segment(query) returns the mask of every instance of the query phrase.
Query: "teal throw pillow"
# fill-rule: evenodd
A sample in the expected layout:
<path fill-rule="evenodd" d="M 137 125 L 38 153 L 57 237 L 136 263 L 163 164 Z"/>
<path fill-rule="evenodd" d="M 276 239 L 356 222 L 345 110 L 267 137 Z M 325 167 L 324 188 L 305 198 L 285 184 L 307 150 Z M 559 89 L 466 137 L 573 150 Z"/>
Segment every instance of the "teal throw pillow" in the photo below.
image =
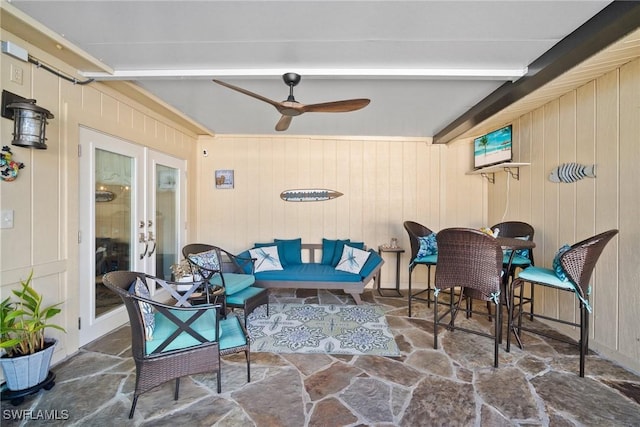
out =
<path fill-rule="evenodd" d="M 429 255 L 436 255 L 438 251 L 437 248 L 436 233 L 431 233 L 430 235 L 418 237 L 419 242 L 420 246 L 417 255 L 418 259 Z"/>
<path fill-rule="evenodd" d="M 554 257 L 552 265 L 556 275 L 560 280 L 565 281 L 569 281 L 565 271 L 560 262 L 560 259 L 563 254 L 571 248 L 569 245 L 565 244 L 558 251 Z"/>
<path fill-rule="evenodd" d="M 333 263 L 336 246 L 341 241 L 343 246 L 345 242 L 350 242 L 350 239 L 342 240 L 334 240 L 322 238 L 322 255 L 321 264 L 327 265 L 331 265 L 335 266 L 335 264 Z"/>
<path fill-rule="evenodd" d="M 302 264 L 301 253 L 302 250 L 301 245 L 301 237 L 296 239 L 274 239 L 274 241 L 278 246 L 280 258 L 285 260 L 286 265 L 297 265 Z"/>

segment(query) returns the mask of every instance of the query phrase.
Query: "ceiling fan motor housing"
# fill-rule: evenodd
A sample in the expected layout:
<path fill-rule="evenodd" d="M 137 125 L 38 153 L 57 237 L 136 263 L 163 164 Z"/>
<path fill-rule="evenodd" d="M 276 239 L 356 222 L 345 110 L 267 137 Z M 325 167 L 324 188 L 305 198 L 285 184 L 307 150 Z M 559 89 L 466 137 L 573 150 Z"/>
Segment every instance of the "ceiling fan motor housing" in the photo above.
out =
<path fill-rule="evenodd" d="M 286 73 L 282 76 L 284 83 L 290 86 L 295 86 L 300 82 L 301 78 L 302 77 L 298 74 L 294 73 Z"/>

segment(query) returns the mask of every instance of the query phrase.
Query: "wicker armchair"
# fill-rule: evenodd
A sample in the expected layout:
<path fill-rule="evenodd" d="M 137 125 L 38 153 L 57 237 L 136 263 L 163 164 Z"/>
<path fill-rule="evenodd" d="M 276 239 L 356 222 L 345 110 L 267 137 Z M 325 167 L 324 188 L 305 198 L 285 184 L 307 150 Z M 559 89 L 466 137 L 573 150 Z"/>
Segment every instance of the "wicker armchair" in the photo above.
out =
<path fill-rule="evenodd" d="M 244 351 L 247 361 L 247 377 L 250 382 L 249 338 L 239 319 L 234 316 L 221 321 L 219 317 L 220 306 L 208 305 L 189 307 L 178 307 L 160 303 L 149 298 L 137 295 L 138 285 L 143 286 L 148 294 L 147 284 L 160 279 L 141 273 L 126 271 L 114 271 L 104 275 L 103 284 L 121 298 L 127 310 L 131 327 L 132 353 L 136 366 L 136 383 L 129 418 L 133 417 L 138 399 L 140 395 L 168 381 L 176 379 L 174 399 L 178 399 L 180 378 L 189 375 L 212 372 L 217 373 L 217 389 L 221 392 L 220 356 L 234 352 Z"/>
<path fill-rule="evenodd" d="M 409 266 L 408 293 L 408 316 L 412 317 L 412 300 L 427 302 L 427 306 L 430 307 L 432 290 L 431 285 L 431 267 L 437 265 L 437 254 L 418 257 L 418 253 L 420 249 L 420 237 L 426 237 L 434 232 L 428 228 L 414 221 L 405 221 L 403 225 L 408 234 L 411 248 L 411 254 Z M 427 267 L 427 288 L 413 293 L 412 288 L 412 273 L 417 265 L 423 265 Z M 426 293 L 426 298 L 420 295 Z"/>
<path fill-rule="evenodd" d="M 438 326 L 445 326 L 451 330 L 460 330 L 494 339 L 494 366 L 498 368 L 498 350 L 501 332 L 501 318 L 500 301 L 501 279 L 503 251 L 496 239 L 478 230 L 463 228 L 449 228 L 441 231 L 437 234 L 438 254 L 438 260 L 435 276 L 434 305 L 434 348 L 438 349 Z M 461 299 L 467 299 L 466 312 L 469 317 L 472 312 L 469 298 L 493 302 L 496 307 L 497 318 L 494 324 L 495 331 L 493 335 L 477 330 L 467 329 L 455 325 L 455 319 L 460 307 Z M 450 289 L 448 308 L 441 313 L 438 308 L 439 295 L 443 289 Z M 461 291 L 458 296 L 453 291 L 453 287 L 460 287 Z M 449 320 L 445 322 L 447 316 Z"/>
<path fill-rule="evenodd" d="M 254 270 L 254 259 L 239 257 L 219 247 L 206 244 L 196 243 L 184 246 L 182 250 L 183 255 L 189 262 L 195 275 L 201 277 L 204 282 L 210 285 L 205 288 L 208 297 L 210 288 L 221 285 L 225 290 L 224 311 L 228 308 L 236 308 L 243 309 L 245 326 L 247 317 L 254 309 L 261 305 L 266 304 L 268 313 L 268 289 L 251 286 L 255 283 Z"/>
<path fill-rule="evenodd" d="M 588 351 L 589 325 L 589 314 L 591 310 L 589 302 L 590 287 L 589 283 L 596 264 L 603 250 L 610 240 L 617 234 L 619 230 L 609 230 L 574 244 L 565 252 L 558 255 L 559 264 L 567 280 L 561 280 L 555 269 L 551 269 L 536 267 L 529 267 L 520 272 L 518 276 L 511 284 L 509 293 L 511 297 L 509 320 L 509 332 L 507 340 L 507 351 L 510 350 L 511 331 L 513 330 L 521 348 L 523 347 L 519 337 L 522 330 L 528 331 L 543 336 L 576 345 L 575 341 L 565 340 L 556 334 L 548 335 L 537 329 L 526 328 L 522 324 L 523 306 L 526 302 L 522 296 L 525 282 L 548 287 L 562 291 L 574 292 L 579 302 L 580 314 L 579 322 L 572 322 L 539 314 L 530 314 L 535 317 L 576 327 L 580 329 L 580 337 L 577 344 L 580 352 L 579 376 L 584 378 L 585 358 Z M 517 325 L 514 330 L 513 317 L 515 292 L 519 287 L 521 304 L 518 304 Z"/>

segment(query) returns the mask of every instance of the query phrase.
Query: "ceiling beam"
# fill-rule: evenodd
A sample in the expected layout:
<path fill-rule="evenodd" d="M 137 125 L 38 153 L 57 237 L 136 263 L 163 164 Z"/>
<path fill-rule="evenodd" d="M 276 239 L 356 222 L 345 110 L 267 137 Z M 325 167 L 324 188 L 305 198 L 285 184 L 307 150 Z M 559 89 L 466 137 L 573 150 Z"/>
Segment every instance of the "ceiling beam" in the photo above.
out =
<path fill-rule="evenodd" d="M 513 82 L 508 81 L 433 136 L 433 144 L 444 144 L 450 142 L 467 131 L 550 82 L 629 33 L 640 27 L 640 2 L 632 1 L 616 0 L 609 5 L 530 64 L 528 71 L 524 76 Z"/>

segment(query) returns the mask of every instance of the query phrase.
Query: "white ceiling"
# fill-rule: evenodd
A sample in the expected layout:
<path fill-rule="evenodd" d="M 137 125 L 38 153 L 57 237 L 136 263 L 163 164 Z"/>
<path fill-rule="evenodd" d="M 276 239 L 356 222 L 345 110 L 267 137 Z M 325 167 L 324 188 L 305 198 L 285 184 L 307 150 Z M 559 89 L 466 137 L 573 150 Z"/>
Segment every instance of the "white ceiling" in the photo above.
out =
<path fill-rule="evenodd" d="M 523 73 L 528 65 L 610 3 L 596 0 L 548 1 L 507 0 L 465 1 L 55 1 L 11 0 L 11 4 L 110 67 L 123 79 L 130 79 L 216 134 L 272 134 L 280 115 L 271 105 L 211 83 L 211 78 L 217 78 L 278 101 L 287 98 L 288 90 L 279 76 L 283 71 L 299 72 L 304 77 L 294 91 L 297 101 L 307 104 L 354 98 L 370 98 L 372 103 L 363 110 L 347 113 L 307 113 L 294 119 L 286 134 L 402 136 L 428 137 L 435 134 L 512 77 L 428 77 L 407 75 L 432 70 L 478 71 L 487 74 L 502 70 L 518 70 Z M 261 70 L 272 70 L 268 76 L 260 76 Z M 173 77 L 150 77 L 162 73 Z M 135 72 L 139 77 L 126 78 Z M 254 77 L 238 76 L 258 73 Z M 98 71 L 87 67 L 86 72 Z"/>

